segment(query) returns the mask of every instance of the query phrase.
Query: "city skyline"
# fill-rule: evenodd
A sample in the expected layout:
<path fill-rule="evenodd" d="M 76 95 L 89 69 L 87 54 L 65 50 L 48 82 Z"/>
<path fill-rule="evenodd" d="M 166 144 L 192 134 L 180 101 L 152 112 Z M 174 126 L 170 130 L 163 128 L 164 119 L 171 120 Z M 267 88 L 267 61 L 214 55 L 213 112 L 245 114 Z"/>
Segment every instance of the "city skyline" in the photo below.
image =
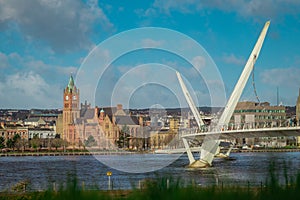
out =
<path fill-rule="evenodd" d="M 279 1 L 268 2 L 252 1 L 199 2 L 195 1 L 155 1 L 130 3 L 127 1 L 120 3 L 108 1 L 88 1 L 33 1 L 26 2 L 12 1 L 0 1 L 0 96 L 1 108 L 62 108 L 62 93 L 71 73 L 75 77 L 84 60 L 91 50 L 100 43 L 113 36 L 127 30 L 143 27 L 161 27 L 176 31 L 186 35 L 201 44 L 217 67 L 223 80 L 227 98 L 230 94 L 245 64 L 263 25 L 267 20 L 271 20 L 271 25 L 259 58 L 255 66 L 255 84 L 260 100 L 276 104 L 277 100 L 277 86 L 279 90 L 280 100 L 284 105 L 295 106 L 300 86 L 300 79 L 297 75 L 300 71 L 299 39 L 300 3 L 296 1 L 283 2 Z M 121 78 L 137 64 L 149 63 L 154 61 L 178 69 L 184 70 L 183 62 L 168 55 L 157 57 L 151 53 L 140 52 L 138 56 L 144 59 L 133 61 L 137 55 L 129 55 L 116 61 L 112 67 L 106 71 L 108 76 L 100 81 L 99 91 L 95 94 L 97 106 L 108 106 L 112 105 L 110 92 Z M 138 90 L 132 97 L 138 99 L 147 99 L 147 93 L 153 94 L 152 101 L 143 101 L 145 107 L 151 107 L 156 99 L 160 105 L 175 107 L 179 104 L 171 103 L 172 94 L 166 90 L 159 93 L 154 92 L 160 89 L 153 84 L 142 90 Z M 198 106 L 210 106 L 208 102 L 209 96 L 203 80 L 193 76 L 192 70 L 184 74 L 194 91 L 195 98 Z M 256 100 L 250 79 L 241 100 Z M 162 45 L 164 41 L 144 38 L 143 42 L 155 47 Z M 130 106 L 134 108 L 141 108 L 141 102 L 132 101 Z M 135 71 L 137 77 L 142 76 L 146 73 L 151 74 L 151 70 L 145 71 Z M 194 59 L 194 65 L 201 65 L 201 60 Z M 110 52 L 101 56 L 104 60 Z M 81 97 L 83 103 L 86 97 Z"/>

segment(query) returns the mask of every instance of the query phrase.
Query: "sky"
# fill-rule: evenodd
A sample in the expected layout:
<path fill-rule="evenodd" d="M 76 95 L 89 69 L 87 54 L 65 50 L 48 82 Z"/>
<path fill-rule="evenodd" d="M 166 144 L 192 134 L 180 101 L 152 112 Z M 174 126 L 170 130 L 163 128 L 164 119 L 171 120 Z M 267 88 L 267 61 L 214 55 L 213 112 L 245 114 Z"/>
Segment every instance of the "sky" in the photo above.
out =
<path fill-rule="evenodd" d="M 279 92 L 279 101 L 284 105 L 295 106 L 300 86 L 300 1 L 296 0 L 242 0 L 204 1 L 194 0 L 113 1 L 79 0 L 0 0 L 0 108 L 63 108 L 63 90 L 67 86 L 70 75 L 74 76 L 76 84 L 80 90 L 80 102 L 88 101 L 100 107 L 114 106 L 119 103 L 131 108 L 154 107 L 185 107 L 186 103 L 177 80 L 175 70 L 180 72 L 197 106 L 224 106 L 236 83 L 266 21 L 272 20 L 258 59 L 254 68 L 254 75 L 250 77 L 240 101 L 257 101 L 253 86 L 254 85 L 260 101 L 268 101 L 273 105 L 277 104 L 277 87 Z"/>

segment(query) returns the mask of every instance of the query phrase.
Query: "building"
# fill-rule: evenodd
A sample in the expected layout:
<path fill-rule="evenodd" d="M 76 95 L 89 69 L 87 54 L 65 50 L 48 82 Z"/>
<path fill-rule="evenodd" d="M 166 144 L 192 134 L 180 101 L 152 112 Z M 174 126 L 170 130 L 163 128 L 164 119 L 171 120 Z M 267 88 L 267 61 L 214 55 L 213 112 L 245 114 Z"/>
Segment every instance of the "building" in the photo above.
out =
<path fill-rule="evenodd" d="M 253 102 L 238 102 L 233 115 L 230 122 L 232 123 L 228 126 L 231 126 L 233 128 L 256 128 L 280 126 L 284 126 L 286 122 L 286 117 L 285 106 L 271 106 L 270 103 L 266 102 L 261 103 Z"/>
<path fill-rule="evenodd" d="M 0 137 L 2 137 L 4 138 L 4 142 L 6 145 L 6 143 L 9 139 L 13 140 L 13 138 L 17 135 L 19 135 L 22 140 L 28 140 L 28 127 L 26 127 L 20 124 L 5 124 L 5 122 L 3 121 L 1 121 L 0 128 Z"/>
<path fill-rule="evenodd" d="M 116 113 L 116 108 L 114 107 L 107 107 L 105 108 L 99 109 L 99 114 L 98 121 L 102 131 L 106 138 L 106 148 L 110 148 L 110 146 L 117 146 L 117 140 L 118 142 L 120 136 L 120 132 L 119 128 L 116 124 L 115 122 L 114 113 Z"/>
<path fill-rule="evenodd" d="M 114 114 L 113 118 L 114 124 L 118 126 L 119 132 L 125 132 L 129 135 L 128 140 L 128 148 L 137 150 L 145 147 L 145 136 L 143 133 L 143 121 L 142 117 L 133 116 L 129 114 L 126 114 L 123 109 L 121 104 L 119 104 L 118 103 L 116 112 Z"/>
<path fill-rule="evenodd" d="M 288 122 L 286 118 L 285 106 L 272 106 L 267 102 L 260 103 L 247 101 L 245 102 L 238 102 L 232 117 L 228 126 L 229 129 L 257 128 L 286 126 Z M 275 146 L 279 147 L 284 146 L 288 143 L 286 138 L 251 138 L 249 139 L 245 139 L 242 141 L 238 141 L 238 143 L 243 144 L 245 143 L 249 145 L 253 145 L 257 143 L 261 143 L 265 146 Z"/>
<path fill-rule="evenodd" d="M 178 118 L 173 117 L 173 119 L 172 117 L 169 121 L 169 129 L 172 131 L 178 132 L 180 126 L 180 122 Z M 189 127 L 187 126 L 188 127 L 183 127 L 185 128 Z"/>
<path fill-rule="evenodd" d="M 64 137 L 62 137 L 63 135 L 63 114 L 59 114 L 56 121 L 56 134 L 60 135 L 58 136 L 62 138 Z"/>
<path fill-rule="evenodd" d="M 122 105 L 119 104 L 115 107 L 102 108 L 101 110 L 97 107 L 91 109 L 91 105 L 86 102 L 79 107 L 79 89 L 75 87 L 74 81 L 72 76 L 70 76 L 69 82 L 65 89 L 63 95 L 63 109 L 62 120 L 57 120 L 58 127 L 62 126 L 62 138 L 67 141 L 69 146 L 74 147 L 86 146 L 99 148 L 100 149 L 114 149 L 117 147 L 117 143 L 120 137 L 120 132 L 125 125 L 128 129 L 128 134 L 130 135 L 129 144 L 129 148 L 134 149 L 138 149 L 138 141 L 136 138 L 140 137 L 141 130 L 140 128 L 143 124 L 143 120 L 135 116 L 131 116 L 124 111 Z M 86 142 L 92 140 L 92 143 Z M 61 127 L 57 129 L 60 131 Z"/>
<path fill-rule="evenodd" d="M 56 134 L 56 132 L 54 129 L 50 128 L 47 128 L 36 127 L 32 128 L 28 128 L 28 138 L 29 140 L 34 138 L 35 137 L 42 139 L 48 139 L 55 138 Z"/>
<path fill-rule="evenodd" d="M 46 122 L 41 118 L 36 117 L 34 118 L 29 118 L 24 120 L 24 125 L 27 126 L 33 127 L 44 126 L 46 125 Z"/>
<path fill-rule="evenodd" d="M 56 121 L 59 114 L 61 114 L 61 111 L 59 110 L 47 110 L 35 109 L 31 109 L 29 113 L 27 118 L 29 119 L 32 118 L 40 118 L 44 120 L 45 122 Z"/>
<path fill-rule="evenodd" d="M 80 117 L 79 102 L 79 89 L 77 89 L 74 83 L 74 80 L 71 74 L 67 87 L 64 89 L 63 98 L 63 131 L 62 138 L 67 141 L 68 141 L 71 146 L 74 146 L 79 143 L 79 138 L 78 131 L 76 131 L 75 122 L 76 119 Z"/>

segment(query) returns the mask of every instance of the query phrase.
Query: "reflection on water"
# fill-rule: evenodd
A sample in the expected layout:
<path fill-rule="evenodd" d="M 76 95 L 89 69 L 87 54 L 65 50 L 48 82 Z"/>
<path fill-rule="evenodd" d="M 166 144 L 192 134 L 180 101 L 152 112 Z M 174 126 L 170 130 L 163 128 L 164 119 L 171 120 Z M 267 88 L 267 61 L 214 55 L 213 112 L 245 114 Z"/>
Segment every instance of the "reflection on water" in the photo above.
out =
<path fill-rule="evenodd" d="M 179 178 L 186 183 L 192 183 L 204 185 L 216 184 L 222 182 L 229 184 L 241 184 L 249 181 L 254 184 L 259 184 L 266 181 L 270 167 L 270 163 L 275 162 L 275 172 L 283 181 L 284 173 L 284 168 L 287 168 L 287 172 L 288 176 L 295 176 L 300 168 L 300 152 L 291 152 L 279 153 L 272 152 L 268 153 L 235 153 L 231 155 L 237 160 L 228 161 L 223 159 L 215 159 L 213 167 L 205 169 L 195 169 L 187 168 L 188 163 L 188 159 L 185 154 L 181 156 L 174 162 L 168 166 L 157 171 L 145 173 L 128 173 L 123 171 L 130 171 L 130 167 L 135 170 L 153 167 L 156 161 L 163 162 L 173 159 L 172 155 L 159 155 L 155 154 L 139 155 L 134 155 L 129 158 L 123 155 L 116 164 L 121 171 L 108 167 L 100 162 L 92 156 L 53 156 L 31 157 L 0 157 L 0 191 L 8 189 L 13 185 L 21 181 L 27 180 L 31 183 L 29 189 L 34 190 L 43 190 L 51 187 L 54 182 L 58 184 L 63 184 L 67 182 L 69 176 L 76 176 L 80 184 L 84 182 L 85 188 L 90 188 L 107 189 L 107 180 L 106 172 L 111 170 L 113 175 L 111 177 L 115 189 L 128 189 L 137 186 L 138 182 L 145 179 L 171 176 L 175 178 Z M 108 161 L 113 157 L 104 155 L 99 159 Z M 113 162 L 119 160 L 114 157 Z M 132 164 L 128 165 L 129 161 Z"/>
<path fill-rule="evenodd" d="M 182 154 L 128 154 L 126 155 L 96 155 L 95 158 L 101 162 L 109 167 L 113 168 L 120 171 L 132 173 L 140 173 L 151 172 L 159 170 L 169 165 L 178 159 L 181 155 Z"/>

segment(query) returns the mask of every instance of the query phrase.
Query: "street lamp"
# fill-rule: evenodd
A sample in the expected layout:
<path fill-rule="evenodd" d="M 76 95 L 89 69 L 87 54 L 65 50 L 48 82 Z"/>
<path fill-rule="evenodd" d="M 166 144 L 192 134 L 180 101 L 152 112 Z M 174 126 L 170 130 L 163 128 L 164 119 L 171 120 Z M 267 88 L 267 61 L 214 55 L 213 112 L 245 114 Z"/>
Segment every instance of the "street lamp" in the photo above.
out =
<path fill-rule="evenodd" d="M 112 172 L 111 171 L 107 171 L 106 175 L 108 176 L 108 190 L 111 190 L 111 181 L 110 176 L 111 178 Z"/>

